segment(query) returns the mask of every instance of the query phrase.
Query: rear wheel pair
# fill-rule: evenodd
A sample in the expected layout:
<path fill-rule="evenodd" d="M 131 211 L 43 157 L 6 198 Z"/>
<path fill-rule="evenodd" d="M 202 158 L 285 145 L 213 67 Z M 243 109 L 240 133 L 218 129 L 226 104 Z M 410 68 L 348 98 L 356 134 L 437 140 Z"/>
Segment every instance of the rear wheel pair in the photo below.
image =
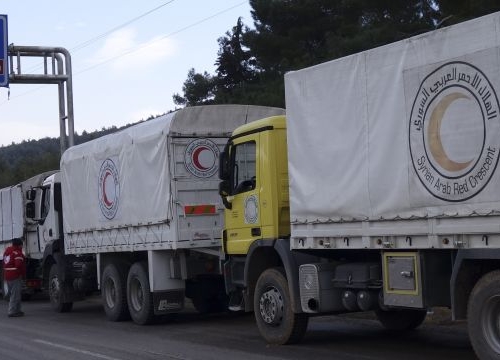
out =
<path fill-rule="evenodd" d="M 135 322 L 139 324 L 147 324 L 152 322 L 154 317 L 153 299 L 150 290 L 147 270 L 147 266 L 145 262 L 137 262 L 131 266 L 127 274 L 127 266 L 123 264 L 108 264 L 103 271 L 101 294 L 104 308 L 107 318 L 112 321 L 119 321 L 131 318 Z M 71 285 L 65 283 L 60 273 L 59 265 L 53 264 L 50 270 L 49 275 L 48 291 L 51 304 L 54 310 L 58 312 L 70 312 L 73 306 L 73 302 L 67 300 L 66 294 Z M 7 285 L 3 282 L 4 287 Z"/>
<path fill-rule="evenodd" d="M 133 264 L 127 272 L 127 266 L 123 264 L 108 264 L 103 271 L 102 279 L 101 294 L 104 308 L 107 318 L 112 321 L 121 321 L 131 318 L 135 323 L 143 325 L 151 323 L 154 318 L 153 298 L 150 290 L 147 269 L 147 264 L 144 262 L 138 262 Z"/>

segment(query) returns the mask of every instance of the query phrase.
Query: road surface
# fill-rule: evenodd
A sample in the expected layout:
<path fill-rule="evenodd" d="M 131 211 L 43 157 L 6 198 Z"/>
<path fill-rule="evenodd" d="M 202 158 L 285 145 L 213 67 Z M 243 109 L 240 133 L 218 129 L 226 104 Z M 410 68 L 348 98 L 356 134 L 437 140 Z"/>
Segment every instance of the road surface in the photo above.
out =
<path fill-rule="evenodd" d="M 252 315 L 216 314 L 202 316 L 189 309 L 170 321 L 150 326 L 139 326 L 130 322 L 111 322 L 106 319 L 98 296 L 76 304 L 71 313 L 61 314 L 52 311 L 47 299 L 37 299 L 22 303 L 26 316 L 22 318 L 7 318 L 7 302 L 0 300 L 0 359 L 5 360 L 47 359 L 58 360 L 102 359 L 106 360 L 173 359 L 179 360 L 216 359 L 289 359 L 306 360 L 335 359 L 358 360 L 393 359 L 404 360 L 423 359 L 427 360 L 448 358 L 456 360 L 476 359 L 467 336 L 466 323 L 450 323 L 448 314 L 442 312 L 429 316 L 423 326 L 416 331 L 405 334 L 396 334 L 386 331 L 369 315 L 354 317 L 319 317 L 311 319 L 308 332 L 301 344 L 290 346 L 272 346 L 265 344 L 259 335 Z"/>

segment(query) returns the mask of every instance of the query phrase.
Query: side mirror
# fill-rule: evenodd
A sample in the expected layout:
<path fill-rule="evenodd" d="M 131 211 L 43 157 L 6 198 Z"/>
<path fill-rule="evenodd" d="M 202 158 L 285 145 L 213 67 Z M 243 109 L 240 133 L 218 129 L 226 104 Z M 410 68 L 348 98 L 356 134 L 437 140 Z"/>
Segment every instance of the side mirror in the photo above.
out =
<path fill-rule="evenodd" d="M 228 180 L 224 180 L 219 183 L 219 195 L 222 197 L 226 197 L 230 195 L 230 185 Z"/>
<path fill-rule="evenodd" d="M 35 219 L 35 204 L 34 202 L 30 202 L 26 204 L 26 217 L 30 219 Z"/>
<path fill-rule="evenodd" d="M 230 197 L 230 184 L 228 180 L 224 180 L 219 183 L 219 195 L 221 196 L 224 206 L 228 209 L 232 209 L 232 204 L 228 200 L 229 195 Z"/>
<path fill-rule="evenodd" d="M 26 199 L 29 201 L 34 201 L 36 197 L 36 190 L 34 189 L 30 189 L 26 191 Z"/>
<path fill-rule="evenodd" d="M 228 180 L 230 175 L 229 170 L 228 153 L 225 151 L 220 153 L 219 162 L 219 178 L 222 180 Z"/>

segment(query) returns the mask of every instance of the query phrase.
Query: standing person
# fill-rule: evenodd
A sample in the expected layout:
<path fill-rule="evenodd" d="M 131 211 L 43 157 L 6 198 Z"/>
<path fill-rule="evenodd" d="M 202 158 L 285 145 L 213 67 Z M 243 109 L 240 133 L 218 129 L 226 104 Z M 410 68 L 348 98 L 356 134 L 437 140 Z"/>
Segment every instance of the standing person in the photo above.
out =
<path fill-rule="evenodd" d="M 8 293 L 10 297 L 8 311 L 8 317 L 19 317 L 25 315 L 21 310 L 21 301 L 22 281 L 25 276 L 26 271 L 25 258 L 22 249 L 23 242 L 21 238 L 16 238 L 12 240 L 12 245 L 5 250 L 3 257 L 3 266 L 4 278 L 8 286 Z"/>

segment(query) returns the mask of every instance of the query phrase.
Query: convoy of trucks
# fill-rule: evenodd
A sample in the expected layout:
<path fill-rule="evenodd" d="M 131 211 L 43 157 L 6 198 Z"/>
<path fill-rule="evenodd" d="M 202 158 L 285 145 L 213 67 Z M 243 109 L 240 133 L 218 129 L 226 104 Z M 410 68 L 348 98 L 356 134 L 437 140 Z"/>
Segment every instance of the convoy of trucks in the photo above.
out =
<path fill-rule="evenodd" d="M 56 311 L 69 311 L 74 301 L 99 288 L 107 317 L 115 321 L 130 317 L 138 324 L 152 323 L 156 316 L 180 311 L 187 296 L 200 311 L 235 310 L 253 311 L 261 336 L 271 344 L 297 343 L 304 336 L 310 316 L 372 310 L 387 329 L 402 331 L 419 327 L 431 307 L 451 307 L 453 319 L 467 319 L 470 339 L 477 355 L 484 360 L 500 356 L 500 173 L 496 172 L 500 151 L 500 106 L 496 92 L 500 85 L 500 14 L 497 13 L 288 74 L 285 78 L 287 114 L 281 109 L 250 106 L 208 106 L 187 108 L 67 150 L 61 158 L 61 170 L 32 185 L 12 187 L 26 194 L 24 208 L 25 228 L 37 230 L 33 246 L 43 253 L 40 261 L 41 277 Z"/>
<path fill-rule="evenodd" d="M 74 302 L 100 289 L 106 316 L 115 321 L 131 318 L 138 324 L 148 324 L 159 316 L 182 311 L 185 297 L 190 298 L 196 309 L 203 312 L 218 311 L 228 308 L 220 264 L 220 240 L 223 223 L 223 210 L 218 193 L 218 156 L 228 137 L 237 126 L 264 117 L 283 113 L 283 109 L 255 106 L 223 105 L 187 108 L 147 121 L 113 134 L 67 149 L 62 156 L 60 171 L 42 175 L 16 186 L 2 190 L 2 212 L 10 207 L 5 194 L 14 194 L 19 199 L 9 222 L 4 221 L 2 229 L 6 240 L 21 236 L 26 240 L 25 253 L 38 261 L 35 274 L 48 292 L 53 308 L 60 312 L 70 311 Z"/>

